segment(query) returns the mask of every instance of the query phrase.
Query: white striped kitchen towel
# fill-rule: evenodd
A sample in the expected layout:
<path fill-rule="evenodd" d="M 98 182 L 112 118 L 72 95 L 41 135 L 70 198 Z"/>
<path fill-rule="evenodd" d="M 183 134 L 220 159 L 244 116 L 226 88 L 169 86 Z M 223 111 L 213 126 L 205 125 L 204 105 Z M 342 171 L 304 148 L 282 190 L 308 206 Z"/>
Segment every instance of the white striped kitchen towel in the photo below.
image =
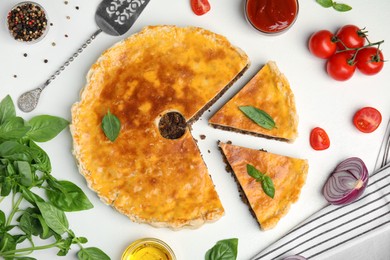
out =
<path fill-rule="evenodd" d="M 323 208 L 297 227 L 292 230 L 275 243 L 258 254 L 251 259 L 257 260 L 260 259 L 282 259 L 287 256 L 294 255 L 300 255 L 310 259 L 320 258 L 332 250 L 358 239 L 367 234 L 385 229 L 390 229 L 390 166 L 389 164 L 370 175 L 368 186 L 362 196 L 354 202 L 343 206 L 328 205 Z"/>
<path fill-rule="evenodd" d="M 388 148 L 390 145 L 390 121 L 389 119 L 387 126 L 382 142 L 378 156 L 376 162 L 375 166 L 375 170 L 376 170 L 385 166 L 385 165 L 390 164 L 390 156 Z"/>

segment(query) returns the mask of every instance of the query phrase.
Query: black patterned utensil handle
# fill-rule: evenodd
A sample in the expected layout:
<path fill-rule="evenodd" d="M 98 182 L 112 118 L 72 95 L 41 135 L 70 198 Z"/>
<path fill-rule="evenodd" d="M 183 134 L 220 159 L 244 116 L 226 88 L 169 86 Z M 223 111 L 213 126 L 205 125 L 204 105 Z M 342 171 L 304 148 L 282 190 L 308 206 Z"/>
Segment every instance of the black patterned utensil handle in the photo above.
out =
<path fill-rule="evenodd" d="M 124 24 L 135 15 L 137 15 L 137 13 L 141 7 L 146 5 L 148 1 L 144 0 L 114 0 L 116 1 L 112 1 L 110 6 L 106 8 L 106 10 L 109 16 L 114 19 L 114 20 L 117 24 L 122 25 Z M 121 8 L 121 7 L 125 7 L 126 8 Z"/>
<path fill-rule="evenodd" d="M 144 9 L 150 0 L 103 0 L 99 6 L 97 11 L 95 17 L 96 22 L 101 29 L 106 33 L 112 35 L 121 35 L 128 31 L 131 26 L 132 26 Z"/>

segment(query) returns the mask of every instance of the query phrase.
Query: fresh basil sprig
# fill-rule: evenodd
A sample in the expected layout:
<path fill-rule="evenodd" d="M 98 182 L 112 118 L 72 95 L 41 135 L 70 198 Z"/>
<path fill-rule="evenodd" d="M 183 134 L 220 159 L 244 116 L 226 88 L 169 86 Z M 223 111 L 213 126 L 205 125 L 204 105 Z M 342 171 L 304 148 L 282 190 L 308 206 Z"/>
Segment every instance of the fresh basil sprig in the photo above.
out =
<path fill-rule="evenodd" d="M 272 180 L 269 176 L 262 173 L 256 169 L 253 165 L 247 164 L 247 173 L 252 177 L 256 179 L 256 181 L 261 183 L 262 188 L 266 195 L 272 198 L 274 198 L 275 190 L 274 185 Z"/>
<path fill-rule="evenodd" d="M 212 248 L 207 251 L 205 256 L 205 260 L 235 260 L 237 259 L 238 249 L 238 239 L 236 238 L 230 238 L 232 239 L 227 239 L 218 241 Z"/>
<path fill-rule="evenodd" d="M 13 207 L 7 215 L 0 209 L 0 259 L 35 259 L 26 256 L 37 250 L 59 248 L 57 255 L 62 256 L 67 255 L 72 245 L 76 244 L 81 248 L 78 252 L 78 260 L 104 260 L 111 259 L 102 251 L 94 247 L 83 247 L 87 240 L 83 237 L 77 237 L 69 227 L 69 223 L 64 212 L 86 210 L 93 207 L 83 191 L 76 185 L 68 181 L 60 181 L 51 175 L 52 167 L 47 153 L 34 142 L 47 142 L 55 137 L 67 127 L 69 123 L 64 119 L 58 117 L 46 115 L 35 116 L 28 121 L 16 116 L 15 107 L 10 96 L 6 96 L 0 103 L 0 197 L 0 202 L 7 199 L 13 202 L 7 203 Z M 38 238 L 54 240 L 46 244 L 36 243 Z M 40 189 L 46 191 L 44 198 L 34 192 Z"/>
<path fill-rule="evenodd" d="M 117 117 L 108 110 L 107 114 L 103 117 L 102 123 L 102 127 L 103 131 L 108 139 L 112 142 L 114 142 L 118 136 L 120 131 L 121 125 L 119 118 Z"/>
<path fill-rule="evenodd" d="M 352 7 L 346 4 L 334 2 L 333 0 L 316 0 L 317 3 L 321 5 L 321 6 L 325 8 L 329 8 L 331 7 L 335 10 L 340 12 L 344 12 L 348 11 L 352 9 Z"/>
<path fill-rule="evenodd" d="M 247 117 L 260 126 L 266 129 L 270 130 L 276 127 L 275 123 L 273 119 L 269 114 L 262 110 L 252 106 L 239 106 L 239 108 Z"/>

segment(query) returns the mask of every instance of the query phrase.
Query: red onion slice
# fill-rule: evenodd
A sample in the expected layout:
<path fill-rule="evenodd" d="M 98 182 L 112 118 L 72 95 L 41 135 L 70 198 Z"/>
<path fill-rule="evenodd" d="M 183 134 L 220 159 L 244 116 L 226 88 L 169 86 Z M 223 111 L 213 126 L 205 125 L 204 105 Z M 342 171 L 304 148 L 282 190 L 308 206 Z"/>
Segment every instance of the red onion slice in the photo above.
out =
<path fill-rule="evenodd" d="M 357 199 L 364 191 L 367 185 L 369 176 L 366 166 L 360 158 L 352 157 L 345 160 L 339 164 L 331 174 L 323 188 L 323 194 L 326 200 L 330 203 L 336 205 L 342 205 L 350 203 Z"/>

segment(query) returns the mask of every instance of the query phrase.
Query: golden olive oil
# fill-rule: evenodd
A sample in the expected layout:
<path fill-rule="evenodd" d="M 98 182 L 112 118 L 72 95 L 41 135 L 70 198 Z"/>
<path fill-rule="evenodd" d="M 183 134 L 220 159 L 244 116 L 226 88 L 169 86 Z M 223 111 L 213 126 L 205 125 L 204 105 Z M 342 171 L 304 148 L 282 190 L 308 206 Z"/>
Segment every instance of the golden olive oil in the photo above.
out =
<path fill-rule="evenodd" d="M 122 256 L 122 260 L 176 260 L 174 253 L 168 245 L 162 241 L 154 238 L 143 238 L 145 239 L 140 239 L 132 243 L 125 251 Z"/>

